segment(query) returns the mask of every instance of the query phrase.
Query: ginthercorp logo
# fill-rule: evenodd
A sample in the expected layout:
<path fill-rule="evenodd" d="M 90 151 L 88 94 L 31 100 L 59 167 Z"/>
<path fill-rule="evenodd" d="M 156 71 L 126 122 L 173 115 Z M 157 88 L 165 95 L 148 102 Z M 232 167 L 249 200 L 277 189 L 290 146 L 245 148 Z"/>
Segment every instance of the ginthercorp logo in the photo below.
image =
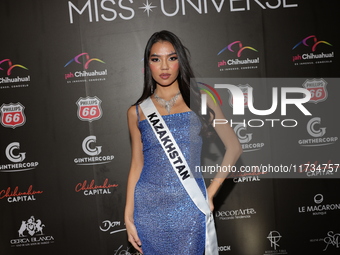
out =
<path fill-rule="evenodd" d="M 92 122 L 92 121 L 97 120 L 101 118 L 103 113 L 102 110 L 101 105 L 102 101 L 97 97 L 96 96 L 92 97 L 89 96 L 85 98 L 80 97 L 76 103 L 78 107 L 77 115 L 80 120 Z"/>
<path fill-rule="evenodd" d="M 82 148 L 84 152 L 84 153 L 88 155 L 88 157 L 76 158 L 74 159 L 74 163 L 77 165 L 92 165 L 105 164 L 109 163 L 114 159 L 114 155 L 100 155 L 102 151 L 102 146 L 98 145 L 97 144 L 97 140 L 96 136 L 92 135 L 90 135 L 83 140 L 82 144 Z"/>
<path fill-rule="evenodd" d="M 95 180 L 94 179 L 89 182 L 86 180 L 85 179 L 82 183 L 78 183 L 75 188 L 75 191 L 78 192 L 84 192 L 82 193 L 86 196 L 91 195 L 96 195 L 111 194 L 111 193 L 112 188 L 117 188 L 118 186 L 118 184 L 109 184 L 109 181 L 107 177 L 102 184 L 98 185 L 95 184 Z"/>
<path fill-rule="evenodd" d="M 317 194 L 313 197 L 314 205 L 304 206 L 302 206 L 298 207 L 298 212 L 301 213 L 310 213 L 315 216 L 318 215 L 325 215 L 330 211 L 335 211 L 340 210 L 340 203 L 326 204 L 322 203 L 324 202 L 324 198 L 323 194 L 319 194 L 321 193 Z"/>
<path fill-rule="evenodd" d="M 326 87 L 327 83 L 324 79 L 320 78 L 322 79 L 308 79 L 301 85 L 305 88 L 310 91 L 311 95 L 311 100 L 310 98 L 309 102 L 317 104 L 316 103 L 322 102 L 326 100 L 328 96 L 328 93 Z"/>
<path fill-rule="evenodd" d="M 226 60 L 225 59 L 218 61 L 217 66 L 218 67 L 220 71 L 230 71 L 250 69 L 257 69 L 260 62 L 260 58 L 259 57 L 253 58 L 245 57 L 250 54 L 246 52 L 258 52 L 258 50 L 251 46 L 244 46 L 242 42 L 240 41 L 234 41 L 222 49 L 217 53 L 217 56 L 224 55 L 231 55 L 229 54 L 221 54 L 226 51 L 231 53 L 234 57 L 235 58 L 230 58 Z"/>
<path fill-rule="evenodd" d="M 28 82 L 30 82 L 30 75 L 24 76 L 15 75 L 18 73 L 16 70 L 23 70 L 28 71 L 28 68 L 20 64 L 13 64 L 11 60 L 9 59 L 2 59 L 4 60 L 0 60 L 0 71 L 2 71 L 0 78 L 0 89 L 28 87 Z"/>
<path fill-rule="evenodd" d="M 13 128 L 19 127 L 24 125 L 26 121 L 26 117 L 24 113 L 24 111 L 25 107 L 19 102 L 17 103 L 4 104 L 0 107 L 1 117 L 1 122 L 2 126 L 15 129 Z"/>
<path fill-rule="evenodd" d="M 49 235 L 45 235 L 44 232 L 44 228 L 46 227 L 40 219 L 36 219 L 34 218 L 36 217 L 32 216 L 27 220 L 22 221 L 19 229 L 18 230 L 18 237 L 20 238 L 12 239 L 10 241 L 11 247 L 20 247 L 38 245 L 44 245 L 54 243 L 54 237 Z"/>
<path fill-rule="evenodd" d="M 8 160 L 12 162 L 12 163 L 0 165 L 0 172 L 14 172 L 25 171 L 35 169 L 38 165 L 40 163 L 31 161 L 27 162 L 24 162 L 26 158 L 26 152 L 22 152 L 20 149 L 20 143 L 18 142 L 12 142 L 7 146 L 5 150 L 5 154 Z"/>
<path fill-rule="evenodd" d="M 248 133 L 247 130 L 247 126 L 243 126 L 242 124 L 239 124 L 235 126 L 234 131 L 238 138 L 240 142 L 244 152 L 250 152 L 259 150 L 263 148 L 265 144 L 263 143 L 265 142 L 251 142 L 253 138 L 253 133 Z"/>
<path fill-rule="evenodd" d="M 96 67 L 98 67 L 98 65 L 94 65 L 93 63 L 100 63 L 99 67 L 106 63 L 104 61 L 98 58 L 91 58 L 89 54 L 84 52 L 77 55 L 65 64 L 64 67 L 75 68 L 73 69 L 78 68 L 79 70 L 69 72 L 64 75 L 65 80 L 67 80 L 67 83 L 72 83 L 88 81 L 104 81 L 106 76 L 108 75 L 107 69 L 103 69 L 97 70 L 98 69 L 89 68 L 90 64 Z"/>
<path fill-rule="evenodd" d="M 332 49 L 333 45 L 325 40 L 320 40 L 314 35 L 310 35 L 303 39 L 295 45 L 294 45 L 292 49 L 294 52 L 298 51 L 302 52 L 293 56 L 292 60 L 295 65 L 321 64 L 327 63 L 331 63 L 334 56 L 334 52 Z M 330 50 L 327 49 L 330 48 Z"/>
<path fill-rule="evenodd" d="M 0 199 L 7 199 L 7 202 L 11 203 L 16 202 L 17 202 L 36 201 L 36 196 L 37 194 L 41 194 L 44 192 L 42 191 L 37 191 L 33 189 L 33 185 L 30 185 L 27 190 L 23 191 L 20 191 L 19 187 L 17 185 L 13 190 L 10 186 L 6 189 L 0 191 Z"/>
<path fill-rule="evenodd" d="M 334 144 L 338 139 L 338 137 L 334 136 L 325 136 L 327 128 L 322 125 L 322 121 L 320 117 L 315 117 L 311 119 L 307 123 L 306 127 L 307 133 L 313 138 L 299 140 L 298 143 L 302 146 L 307 147 L 324 146 Z"/>

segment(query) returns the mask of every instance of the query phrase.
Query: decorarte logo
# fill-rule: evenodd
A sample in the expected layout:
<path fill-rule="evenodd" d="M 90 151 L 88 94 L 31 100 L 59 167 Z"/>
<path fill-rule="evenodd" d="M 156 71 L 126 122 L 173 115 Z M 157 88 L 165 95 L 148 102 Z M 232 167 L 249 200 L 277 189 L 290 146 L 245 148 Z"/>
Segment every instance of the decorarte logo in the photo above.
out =
<path fill-rule="evenodd" d="M 243 43 L 240 41 L 235 41 L 229 44 L 217 53 L 217 56 L 221 55 L 221 54 L 227 50 L 232 53 L 235 54 L 236 52 L 236 58 L 231 58 L 226 60 L 218 61 L 217 65 L 220 71 L 232 71 L 250 69 L 257 69 L 260 62 L 260 58 L 259 57 L 255 58 L 241 58 L 242 55 L 244 51 L 247 52 L 247 51 L 258 52 L 258 50 L 253 47 L 249 46 L 243 46 Z"/>
<path fill-rule="evenodd" d="M 28 68 L 20 64 L 13 64 L 11 60 L 9 59 L 4 59 L 0 61 L 0 70 L 4 72 L 6 76 L 4 77 L 0 77 L 0 89 L 11 88 L 28 87 L 27 81 L 28 82 L 30 82 L 30 75 L 26 76 L 23 76 L 9 77 L 13 75 L 12 74 L 14 68 L 18 68 L 26 70 L 28 70 Z M 25 84 L 22 83 L 27 83 Z"/>
<path fill-rule="evenodd" d="M 26 119 L 24 112 L 25 107 L 19 102 L 17 103 L 3 104 L 0 108 L 1 118 L 1 122 L 2 126 L 11 128 L 15 129 L 14 128 L 25 125 Z"/>
<path fill-rule="evenodd" d="M 54 243 L 54 237 L 52 236 L 48 236 L 43 233 L 43 228 L 44 230 L 45 226 L 40 219 L 36 219 L 34 218 L 36 217 L 32 216 L 26 221 L 22 221 L 18 233 L 19 238 L 10 240 L 11 247 L 20 247 L 38 245 L 44 245 Z"/>
<path fill-rule="evenodd" d="M 84 52 L 77 55 L 64 65 L 65 68 L 69 66 L 74 66 L 73 63 L 78 64 L 75 66 L 81 66 L 83 70 L 79 70 L 67 73 L 64 76 L 67 81 L 67 83 L 72 83 L 90 81 L 103 81 L 105 80 L 105 76 L 108 74 L 107 69 L 101 70 L 89 70 L 90 63 L 94 62 L 98 62 L 102 64 L 105 64 L 105 62 L 98 58 L 91 58 L 89 54 Z"/>
<path fill-rule="evenodd" d="M 334 46 L 332 44 L 326 41 L 322 40 L 318 40 L 316 36 L 314 35 L 310 35 L 305 38 L 294 46 L 291 50 L 297 51 L 295 50 L 308 51 L 310 52 L 306 53 L 301 53 L 292 57 L 292 60 L 295 65 L 299 65 L 318 64 L 332 63 L 332 59 L 334 58 L 334 51 L 328 52 L 319 51 L 316 49 L 320 48 L 323 49 L 326 47 L 321 47 L 321 45 L 325 45 L 330 47 Z"/>
<path fill-rule="evenodd" d="M 26 152 L 20 152 L 20 143 L 18 142 L 12 142 L 7 146 L 5 150 L 5 154 L 8 160 L 12 162 L 13 163 L 9 164 L 0 165 L 0 172 L 13 172 L 26 171 L 34 169 L 38 166 L 39 162 L 23 162 L 26 158 Z"/>

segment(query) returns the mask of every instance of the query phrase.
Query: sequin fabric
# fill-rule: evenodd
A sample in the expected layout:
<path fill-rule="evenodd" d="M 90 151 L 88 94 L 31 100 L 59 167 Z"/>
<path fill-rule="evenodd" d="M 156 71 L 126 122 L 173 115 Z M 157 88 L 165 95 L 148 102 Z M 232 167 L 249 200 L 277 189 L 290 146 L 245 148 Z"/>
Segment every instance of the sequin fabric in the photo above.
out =
<path fill-rule="evenodd" d="M 201 255 L 204 253 L 205 239 L 205 215 L 197 208 L 188 195 L 178 178 L 147 120 L 143 120 L 139 122 L 139 126 L 142 136 L 144 159 L 144 166 L 139 180 L 136 185 L 135 192 L 135 201 L 134 218 L 137 231 L 142 243 L 142 248 L 144 255 Z M 163 116 L 163 118 L 172 133 L 191 169 L 200 165 L 200 157 L 202 141 L 199 135 L 201 124 L 195 113 L 191 112 L 180 113 Z M 205 196 L 206 192 L 204 181 L 201 175 L 192 170 L 196 178 L 198 184 Z"/>

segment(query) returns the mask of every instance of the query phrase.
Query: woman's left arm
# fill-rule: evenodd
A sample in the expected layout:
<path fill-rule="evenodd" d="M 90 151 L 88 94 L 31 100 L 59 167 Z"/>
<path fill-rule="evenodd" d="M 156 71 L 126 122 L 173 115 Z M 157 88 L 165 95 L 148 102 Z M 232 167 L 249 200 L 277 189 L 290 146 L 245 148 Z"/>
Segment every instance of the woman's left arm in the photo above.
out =
<path fill-rule="evenodd" d="M 219 137 L 223 143 L 226 149 L 221 165 L 221 167 L 225 166 L 226 167 L 230 167 L 235 164 L 242 153 L 242 148 L 238 139 L 234 131 L 227 122 L 226 124 L 215 124 L 214 128 Z M 228 176 L 229 172 L 223 172 L 219 171 L 216 175 L 210 184 L 207 189 L 208 193 L 208 197 L 210 202 L 210 208 L 212 212 L 213 206 L 212 202 L 213 198 L 216 194 L 223 182 Z M 208 105 L 215 113 L 215 119 L 226 119 L 219 105 L 215 105 L 213 101 L 208 98 Z"/>

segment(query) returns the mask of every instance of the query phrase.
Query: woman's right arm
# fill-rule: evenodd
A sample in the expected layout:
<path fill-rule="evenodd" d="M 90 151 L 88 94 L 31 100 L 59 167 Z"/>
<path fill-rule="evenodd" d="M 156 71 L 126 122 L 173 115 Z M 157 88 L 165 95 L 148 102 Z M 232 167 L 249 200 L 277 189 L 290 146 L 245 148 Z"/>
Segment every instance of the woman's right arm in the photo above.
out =
<path fill-rule="evenodd" d="M 127 185 L 126 203 L 124 216 L 128 237 L 128 241 L 133 245 L 135 249 L 142 253 L 141 244 L 136 228 L 134 224 L 134 216 L 133 218 L 134 210 L 134 192 L 136 184 L 140 176 L 143 166 L 144 159 L 143 158 L 143 146 L 141 140 L 141 135 L 140 131 L 138 127 L 138 119 L 135 106 L 129 108 L 127 115 L 128 119 L 128 125 L 130 134 L 132 151 L 131 156 L 131 162 Z"/>

